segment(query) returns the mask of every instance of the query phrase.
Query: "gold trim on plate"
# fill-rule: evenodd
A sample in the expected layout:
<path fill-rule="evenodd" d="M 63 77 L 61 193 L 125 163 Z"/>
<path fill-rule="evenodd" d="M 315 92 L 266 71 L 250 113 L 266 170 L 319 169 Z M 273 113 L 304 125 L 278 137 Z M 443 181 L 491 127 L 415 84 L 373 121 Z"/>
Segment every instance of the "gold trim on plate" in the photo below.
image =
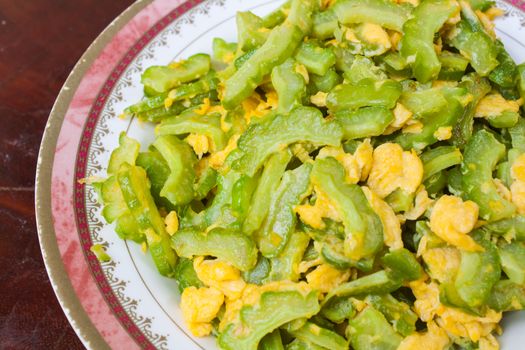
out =
<path fill-rule="evenodd" d="M 48 275 L 57 298 L 63 310 L 71 325 L 86 348 L 91 349 L 110 349 L 108 345 L 93 324 L 82 306 L 70 281 L 64 266 L 59 250 L 53 225 L 51 206 L 51 190 L 52 170 L 56 144 L 66 112 L 75 93 L 84 75 L 103 49 L 124 26 L 153 0 L 138 0 L 112 21 L 93 42 L 78 61 L 65 82 L 50 113 L 45 129 L 40 147 L 37 163 L 35 183 L 35 205 L 38 236 L 44 261 Z"/>

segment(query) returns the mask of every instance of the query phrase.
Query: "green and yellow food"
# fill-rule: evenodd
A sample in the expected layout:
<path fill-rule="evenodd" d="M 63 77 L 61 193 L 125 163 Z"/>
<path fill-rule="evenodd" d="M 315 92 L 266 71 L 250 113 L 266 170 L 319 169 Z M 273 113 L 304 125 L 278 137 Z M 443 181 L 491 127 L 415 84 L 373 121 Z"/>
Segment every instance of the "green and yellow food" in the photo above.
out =
<path fill-rule="evenodd" d="M 147 248 L 160 274 L 177 280 L 182 294 L 180 306 L 189 330 L 196 336 L 215 335 L 221 350 L 341 349 L 370 350 L 447 349 L 497 350 L 502 312 L 525 308 L 525 121 L 521 107 L 525 96 L 525 64 L 516 65 L 495 35 L 492 20 L 501 13 L 491 1 L 421 0 L 292 0 L 264 18 L 248 12 L 237 13 L 238 43 L 230 43 L 218 38 L 213 41 L 213 56 L 198 54 L 178 62 L 148 68 L 141 76 L 146 98 L 124 110 L 125 115 L 156 124 L 156 140 L 142 153 L 138 142 L 122 134 L 109 162 L 107 180 L 95 183 L 104 206 L 103 215 L 121 238 L 133 240 Z"/>

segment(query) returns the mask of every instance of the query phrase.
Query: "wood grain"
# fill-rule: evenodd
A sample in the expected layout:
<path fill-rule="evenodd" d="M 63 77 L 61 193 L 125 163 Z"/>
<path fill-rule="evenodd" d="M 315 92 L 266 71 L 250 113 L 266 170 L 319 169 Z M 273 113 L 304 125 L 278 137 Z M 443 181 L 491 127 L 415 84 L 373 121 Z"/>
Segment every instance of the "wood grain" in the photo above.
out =
<path fill-rule="evenodd" d="M 66 319 L 51 288 L 41 256 L 36 230 L 34 210 L 34 180 L 37 156 L 43 130 L 54 101 L 63 83 L 78 59 L 100 32 L 120 13 L 131 4 L 131 0 L 30 0 L 24 1 L 0 0 L 0 301 L 0 349 L 83 349 L 82 345 Z"/>

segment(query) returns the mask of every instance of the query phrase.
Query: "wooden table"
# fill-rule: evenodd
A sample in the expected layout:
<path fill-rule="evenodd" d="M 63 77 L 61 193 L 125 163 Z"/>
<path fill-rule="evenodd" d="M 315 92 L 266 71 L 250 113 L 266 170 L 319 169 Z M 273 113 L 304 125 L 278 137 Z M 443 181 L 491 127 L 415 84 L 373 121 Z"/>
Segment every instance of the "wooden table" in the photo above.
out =
<path fill-rule="evenodd" d="M 53 103 L 63 83 L 76 62 L 87 47 L 110 22 L 132 2 L 131 0 L 24 0 L 20 1 L 0 0 L 0 326 L 0 349 L 83 349 L 82 345 L 66 319 L 54 294 L 44 267 L 37 236 L 34 211 L 34 185 L 35 167 L 42 133 Z"/>

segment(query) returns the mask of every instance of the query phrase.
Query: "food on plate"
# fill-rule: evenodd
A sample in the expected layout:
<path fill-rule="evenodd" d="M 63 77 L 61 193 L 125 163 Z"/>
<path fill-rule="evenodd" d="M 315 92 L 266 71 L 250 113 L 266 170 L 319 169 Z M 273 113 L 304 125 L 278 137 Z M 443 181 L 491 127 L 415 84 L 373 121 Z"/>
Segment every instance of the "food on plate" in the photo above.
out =
<path fill-rule="evenodd" d="M 238 38 L 235 44 L 216 37 L 212 43 L 213 55 L 199 53 L 179 61 L 147 68 L 142 75 L 145 98 L 124 110 L 124 116 L 155 124 L 155 142 L 145 146 L 123 133 L 110 157 L 105 180 L 93 182 L 103 206 L 102 214 L 122 239 L 136 241 L 148 252 L 161 275 L 177 280 L 181 294 L 181 309 L 188 328 L 194 336 L 216 335 L 220 349 L 380 349 L 498 349 L 499 323 L 503 312 L 525 308 L 525 120 L 522 113 L 525 94 L 525 63 L 517 66 L 495 35 L 492 20 L 502 13 L 487 0 L 291 0 L 263 18 L 249 12 L 237 13 Z M 91 250 L 104 261 L 111 259 L 100 244 Z"/>

